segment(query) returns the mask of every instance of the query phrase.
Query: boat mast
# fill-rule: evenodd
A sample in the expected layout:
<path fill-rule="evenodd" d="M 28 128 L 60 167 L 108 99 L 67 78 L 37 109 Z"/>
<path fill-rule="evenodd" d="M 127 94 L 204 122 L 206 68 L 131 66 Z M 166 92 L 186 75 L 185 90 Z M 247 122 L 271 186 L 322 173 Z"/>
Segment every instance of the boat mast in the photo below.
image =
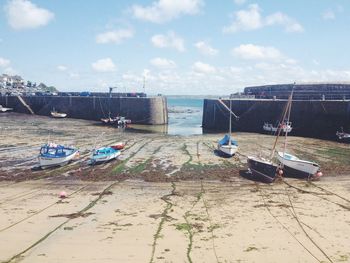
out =
<path fill-rule="evenodd" d="M 231 122 L 232 117 L 231 114 L 231 98 L 229 101 L 230 110 L 229 113 L 229 144 L 227 145 L 231 146 L 231 129 L 232 131 L 231 127 L 232 123 Z"/>
<path fill-rule="evenodd" d="M 109 89 L 109 100 L 108 104 L 109 116 L 109 120 L 111 117 L 111 104 L 112 92 L 113 88 L 111 86 Z"/>
<path fill-rule="evenodd" d="M 292 102 L 292 98 L 295 84 L 294 82 L 293 88 L 291 94 L 289 98 L 289 103 L 288 114 L 286 126 L 285 139 L 284 144 L 283 157 L 284 157 L 286 150 L 287 144 L 288 128 L 289 121 L 290 117 Z"/>

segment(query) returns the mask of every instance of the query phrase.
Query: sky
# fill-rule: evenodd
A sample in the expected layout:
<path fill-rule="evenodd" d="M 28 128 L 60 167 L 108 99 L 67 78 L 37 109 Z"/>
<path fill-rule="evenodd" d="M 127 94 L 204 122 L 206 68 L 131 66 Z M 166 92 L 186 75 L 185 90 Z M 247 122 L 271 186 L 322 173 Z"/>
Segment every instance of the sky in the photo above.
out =
<path fill-rule="evenodd" d="M 18 74 L 27 80 L 54 86 L 61 91 L 107 91 L 110 86 L 117 87 L 117 91 L 126 92 L 145 92 L 149 94 L 184 95 L 222 95 L 242 91 L 247 86 L 300 82 L 350 82 L 350 0 L 301 0 L 287 1 L 265 0 L 258 1 L 246 0 L 134 0 L 127 1 L 107 0 L 76 0 L 72 1 L 46 0 L 0 0 L 0 73 Z"/>

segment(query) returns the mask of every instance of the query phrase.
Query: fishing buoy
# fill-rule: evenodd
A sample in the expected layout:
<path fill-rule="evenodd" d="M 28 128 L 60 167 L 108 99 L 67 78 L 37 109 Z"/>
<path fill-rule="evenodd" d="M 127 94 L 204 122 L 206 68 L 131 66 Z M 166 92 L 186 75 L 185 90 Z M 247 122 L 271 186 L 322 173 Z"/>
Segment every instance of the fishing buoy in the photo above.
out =
<path fill-rule="evenodd" d="M 317 177 L 319 177 L 323 176 L 323 173 L 320 171 L 319 170 L 316 174 Z"/>
<path fill-rule="evenodd" d="M 279 169 L 278 173 L 281 177 L 283 174 L 283 170 L 281 169 Z"/>
<path fill-rule="evenodd" d="M 59 194 L 59 197 L 62 198 L 62 199 L 67 197 L 67 193 L 65 191 L 61 191 Z"/>

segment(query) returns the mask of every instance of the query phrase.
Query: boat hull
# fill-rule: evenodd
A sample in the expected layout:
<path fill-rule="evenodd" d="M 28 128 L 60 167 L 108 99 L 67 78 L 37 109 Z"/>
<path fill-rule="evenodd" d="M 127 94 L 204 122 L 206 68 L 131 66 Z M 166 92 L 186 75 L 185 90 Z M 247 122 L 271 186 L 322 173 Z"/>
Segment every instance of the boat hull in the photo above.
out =
<path fill-rule="evenodd" d="M 280 163 L 283 165 L 284 177 L 289 177 L 303 179 L 309 179 L 315 175 L 319 170 L 320 169 L 319 165 L 313 162 L 297 159 L 287 159 L 283 157 L 283 153 L 279 152 L 278 151 L 277 157 Z M 286 156 L 290 156 L 294 157 L 295 156 L 289 155 Z"/>
<path fill-rule="evenodd" d="M 234 145 L 220 145 L 219 143 L 218 148 L 218 150 L 220 154 L 227 157 L 231 157 L 237 152 L 238 148 L 238 146 Z"/>
<path fill-rule="evenodd" d="M 70 155 L 62 157 L 47 157 L 39 155 L 39 157 L 38 158 L 40 167 L 44 169 L 47 168 L 52 167 L 63 166 L 67 164 L 73 159 L 75 158 L 78 152 L 77 150 L 73 152 Z"/>
<path fill-rule="evenodd" d="M 93 155 L 91 158 L 91 163 L 96 164 L 107 162 L 117 158 L 121 153 L 119 152 L 121 151 L 114 151 L 116 152 L 106 155 Z"/>
<path fill-rule="evenodd" d="M 274 164 L 271 162 L 266 161 L 253 157 L 249 157 L 248 155 L 248 165 L 249 171 L 251 174 L 251 179 L 253 180 L 262 182 L 267 183 L 271 183 L 277 178 L 276 173 L 278 166 Z"/>

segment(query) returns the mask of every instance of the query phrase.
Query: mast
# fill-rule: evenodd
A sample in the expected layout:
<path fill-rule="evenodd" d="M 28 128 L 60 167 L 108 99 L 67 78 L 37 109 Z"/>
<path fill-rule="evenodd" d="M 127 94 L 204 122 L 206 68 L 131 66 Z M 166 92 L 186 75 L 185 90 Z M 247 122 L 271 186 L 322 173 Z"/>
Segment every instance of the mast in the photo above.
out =
<path fill-rule="evenodd" d="M 231 129 L 232 131 L 231 126 L 232 125 L 231 122 L 232 117 L 231 114 L 231 98 L 229 101 L 230 110 L 229 113 L 229 144 L 227 145 L 231 146 Z"/>
<path fill-rule="evenodd" d="M 295 84 L 294 82 L 293 88 L 291 94 L 289 98 L 289 105 L 288 114 L 287 121 L 286 125 L 287 123 L 286 129 L 287 129 L 285 133 L 285 139 L 284 143 L 283 158 L 284 156 L 286 151 L 287 143 L 288 129 L 288 125 L 290 117 L 292 102 L 292 98 Z"/>
<path fill-rule="evenodd" d="M 113 88 L 111 86 L 109 89 L 109 100 L 108 104 L 109 116 L 109 120 L 111 117 L 111 104 L 112 92 Z"/>

